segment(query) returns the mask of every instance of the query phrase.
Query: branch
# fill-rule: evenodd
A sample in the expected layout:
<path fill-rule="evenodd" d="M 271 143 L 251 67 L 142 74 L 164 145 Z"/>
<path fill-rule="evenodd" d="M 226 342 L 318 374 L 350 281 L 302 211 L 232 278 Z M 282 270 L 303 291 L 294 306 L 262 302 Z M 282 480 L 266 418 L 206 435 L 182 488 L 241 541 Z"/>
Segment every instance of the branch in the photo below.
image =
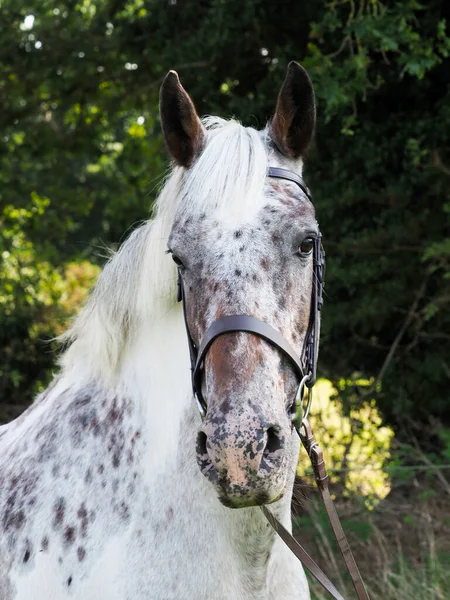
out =
<path fill-rule="evenodd" d="M 445 174 L 450 176 L 450 168 L 446 167 L 442 162 L 439 151 L 435 150 L 433 154 L 433 165 L 438 168 L 445 173 Z"/>
<path fill-rule="evenodd" d="M 418 458 L 421 459 L 426 466 L 432 468 L 436 466 L 428 457 L 421 448 L 419 443 L 415 437 L 414 439 L 414 446 L 416 450 Z M 436 469 L 435 473 L 437 477 L 442 484 L 445 492 L 450 496 L 450 485 L 449 481 L 445 478 L 444 474 L 438 469 Z"/>
<path fill-rule="evenodd" d="M 334 58 L 341 54 L 347 45 L 351 40 L 349 35 L 347 35 L 343 40 L 341 44 L 337 50 L 327 55 L 326 54 L 326 58 Z"/>
<path fill-rule="evenodd" d="M 363 398 L 373 393 L 376 387 L 383 379 L 394 357 L 398 347 L 402 339 L 414 318 L 416 314 L 417 308 L 420 301 L 423 297 L 425 293 L 427 284 L 427 278 L 425 278 L 417 292 L 413 302 L 411 305 L 406 318 L 403 324 L 393 342 L 387 354 L 378 374 L 375 379 L 372 385 L 359 396 Z"/>

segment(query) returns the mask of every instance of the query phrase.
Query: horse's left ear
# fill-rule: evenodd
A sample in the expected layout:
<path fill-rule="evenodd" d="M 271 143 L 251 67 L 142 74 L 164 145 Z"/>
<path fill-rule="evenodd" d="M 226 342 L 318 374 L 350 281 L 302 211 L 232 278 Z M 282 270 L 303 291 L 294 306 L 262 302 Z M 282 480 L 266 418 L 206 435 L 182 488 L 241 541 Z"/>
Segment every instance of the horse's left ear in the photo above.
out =
<path fill-rule="evenodd" d="M 273 142 L 282 153 L 291 158 L 298 158 L 306 152 L 313 138 L 316 120 L 315 109 L 315 97 L 312 83 L 305 69 L 293 61 L 289 64 L 286 77 L 279 93 L 275 114 L 270 124 L 269 131 Z"/>
<path fill-rule="evenodd" d="M 160 92 L 160 114 L 165 143 L 170 153 L 178 165 L 189 168 L 196 157 L 201 151 L 206 140 L 206 132 L 198 116 L 193 102 L 181 84 L 178 75 L 175 71 L 169 71 L 162 84 Z"/>

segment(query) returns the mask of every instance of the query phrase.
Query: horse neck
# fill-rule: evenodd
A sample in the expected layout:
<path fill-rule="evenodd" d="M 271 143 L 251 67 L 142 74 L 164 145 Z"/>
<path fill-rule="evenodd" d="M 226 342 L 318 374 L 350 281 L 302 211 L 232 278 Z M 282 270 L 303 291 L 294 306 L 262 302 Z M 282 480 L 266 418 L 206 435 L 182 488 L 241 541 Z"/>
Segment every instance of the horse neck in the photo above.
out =
<path fill-rule="evenodd" d="M 186 412 L 193 403 L 191 390 L 188 349 L 180 305 L 169 309 L 164 316 L 143 327 L 134 343 L 126 354 L 118 386 L 126 392 L 132 400 L 134 407 L 144 425 L 146 455 L 143 459 L 148 482 L 172 468 L 176 462 L 178 445 L 184 434 L 183 418 Z"/>
<path fill-rule="evenodd" d="M 174 514 L 183 514 L 182 524 L 177 525 L 176 537 L 181 550 L 183 546 L 182 536 L 204 537 L 203 547 L 210 550 L 214 544 L 221 554 L 228 552 L 231 560 L 242 563 L 243 572 L 248 573 L 250 568 L 261 586 L 265 585 L 269 559 L 275 538 L 259 508 L 232 510 L 221 505 L 213 487 L 200 472 L 195 457 L 196 439 L 201 420 L 192 395 L 187 339 L 181 306 L 176 306 L 147 331 L 143 330 L 127 358 L 122 377 L 123 382 L 133 394 L 135 402 L 139 402 L 145 425 L 144 439 L 146 451 L 143 461 L 147 482 L 155 497 L 155 502 L 161 515 Z M 287 528 L 291 527 L 290 509 L 293 481 L 293 477 L 284 499 L 272 506 L 274 512 Z M 209 568 L 205 561 L 211 560 L 211 567 L 217 562 L 216 553 L 208 551 L 203 560 L 203 568 Z M 186 541 L 186 547 L 182 552 L 188 552 L 190 542 Z M 183 529 L 186 522 L 190 526 Z"/>

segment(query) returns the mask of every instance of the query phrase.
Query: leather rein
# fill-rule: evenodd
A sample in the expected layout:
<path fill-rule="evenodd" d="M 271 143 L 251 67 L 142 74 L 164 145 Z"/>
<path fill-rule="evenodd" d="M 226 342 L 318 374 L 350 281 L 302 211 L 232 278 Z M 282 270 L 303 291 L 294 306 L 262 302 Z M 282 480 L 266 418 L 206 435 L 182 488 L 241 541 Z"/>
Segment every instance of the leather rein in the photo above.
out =
<path fill-rule="evenodd" d="M 232 332 L 248 332 L 259 336 L 275 347 L 289 359 L 299 379 L 298 390 L 292 403 L 291 418 L 311 461 L 316 482 L 325 505 L 328 517 L 351 578 L 359 600 L 370 600 L 343 530 L 328 488 L 328 476 L 326 472 L 322 451 L 314 438 L 307 418 L 312 400 L 312 389 L 315 384 L 319 345 L 319 315 L 323 302 L 325 259 L 320 232 L 313 237 L 313 278 L 310 317 L 301 356 L 299 358 L 291 345 L 280 333 L 267 323 L 249 315 L 229 315 L 215 320 L 206 331 L 199 346 L 193 341 L 188 324 L 186 302 L 181 269 L 178 267 L 178 301 L 182 302 L 190 356 L 193 393 L 202 419 L 206 418 L 207 406 L 202 390 L 205 357 L 214 340 L 224 334 Z M 304 549 L 267 508 L 264 504 L 260 508 L 270 524 L 290 549 L 323 587 L 336 600 L 345 600 L 329 579 Z M 298 175 L 288 170 L 276 167 L 268 167 L 267 176 L 286 180 L 295 183 L 312 203 L 312 197 L 302 178 Z M 307 393 L 305 409 L 303 411 L 303 396 L 306 387 Z"/>

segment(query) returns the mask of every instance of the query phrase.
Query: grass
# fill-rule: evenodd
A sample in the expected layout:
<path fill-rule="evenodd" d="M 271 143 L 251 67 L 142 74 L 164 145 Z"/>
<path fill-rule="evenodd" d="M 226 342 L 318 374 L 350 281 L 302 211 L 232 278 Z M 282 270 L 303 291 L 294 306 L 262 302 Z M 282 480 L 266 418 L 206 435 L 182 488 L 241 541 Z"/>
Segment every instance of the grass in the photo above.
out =
<path fill-rule="evenodd" d="M 443 560 L 435 559 L 424 568 L 418 569 L 410 566 L 404 556 L 400 556 L 397 566 L 392 569 L 389 565 L 377 576 L 371 577 L 366 583 L 371 600 L 447 600 L 450 596 L 450 577 L 449 564 L 450 556 L 444 557 Z M 312 600 L 329 600 L 328 594 L 324 593 L 321 587 L 310 579 L 311 595 Z M 348 583 L 340 586 L 345 598 L 354 597 L 351 584 Z"/>
<path fill-rule="evenodd" d="M 450 510 L 450 498 L 439 494 L 431 495 L 425 500 L 421 489 L 407 491 L 402 487 L 395 490 L 375 509 L 369 511 L 357 497 L 338 504 L 338 510 L 355 557 L 372 600 L 446 600 L 450 598 L 450 526 L 447 521 Z M 302 514 L 294 520 L 296 536 L 316 560 L 347 600 L 356 598 L 352 585 L 315 491 L 310 490 L 312 498 L 307 501 L 301 500 L 302 508 L 297 508 Z M 310 577 L 311 597 L 315 600 L 328 600 L 328 596 L 317 582 Z"/>
<path fill-rule="evenodd" d="M 450 469 L 440 468 L 440 456 L 424 453 L 411 438 L 411 446 L 399 445 L 392 436 L 392 432 L 384 428 L 374 405 L 369 404 L 346 417 L 329 398 L 332 391 L 328 382 L 322 382 L 315 399 L 314 412 L 311 421 L 316 438 L 325 450 L 326 463 L 331 472 L 331 489 L 342 524 L 372 600 L 450 600 Z M 294 490 L 293 514 L 294 518 L 294 533 L 347 600 L 357 598 L 355 594 L 312 477 L 305 453 L 301 452 L 298 472 L 300 479 Z M 315 600 L 328 600 L 329 596 L 316 581 L 310 578 L 311 598 Z M 444 454 L 450 458 L 450 435 Z M 439 431 L 435 424 L 433 431 Z"/>

